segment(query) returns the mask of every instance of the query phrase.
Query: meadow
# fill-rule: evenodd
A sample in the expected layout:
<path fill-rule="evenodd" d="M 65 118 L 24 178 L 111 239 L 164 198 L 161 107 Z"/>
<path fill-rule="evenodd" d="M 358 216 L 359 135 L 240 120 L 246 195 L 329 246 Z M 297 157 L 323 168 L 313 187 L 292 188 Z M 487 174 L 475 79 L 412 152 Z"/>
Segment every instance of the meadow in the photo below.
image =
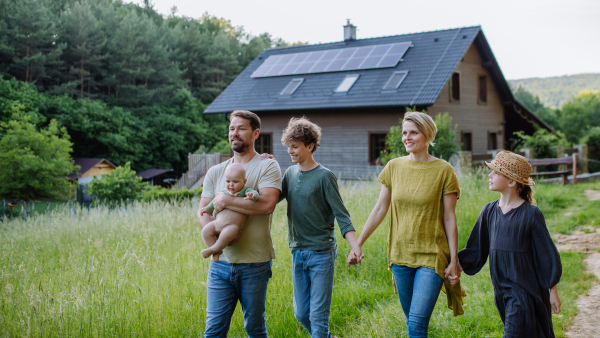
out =
<path fill-rule="evenodd" d="M 199 255 L 205 246 L 195 217 L 197 205 L 193 199 L 178 203 L 138 203 L 127 211 L 120 209 L 93 208 L 71 216 L 66 207 L 25 221 L 18 219 L 0 224 L 0 337 L 196 337 L 204 334 L 206 278 L 209 261 Z M 344 260 L 350 248 L 338 233 L 338 252 L 331 317 L 331 330 L 337 337 L 406 337 L 403 313 L 392 285 L 386 257 L 387 219 L 363 247 L 366 257 L 360 267 L 347 268 Z M 465 300 L 465 314 L 455 318 L 447 307 L 445 295 L 441 294 L 434 312 L 430 329 L 430 337 L 501 337 L 503 327 L 493 303 L 493 292 L 487 267 L 474 277 L 463 275 L 462 282 L 468 294 Z M 287 247 L 285 202 L 281 202 L 273 216 L 272 235 L 277 255 L 273 263 L 273 276 L 269 285 L 266 316 L 269 335 L 273 337 L 309 337 L 295 320 L 292 308 L 291 255 Z M 537 185 L 536 195 L 551 232 L 568 232 L 578 225 L 598 225 L 600 201 L 588 201 L 583 194 L 584 189 L 600 189 L 600 183 L 588 183 L 575 186 Z M 584 270 L 583 253 L 561 253 L 564 274 L 559 287 L 564 312 L 553 317 L 557 337 L 564 337 L 564 331 L 577 311 L 575 299 L 597 281 Z M 484 204 L 499 197 L 488 190 L 486 176 L 471 175 L 461 178 L 462 195 L 457 206 L 460 246 L 464 246 L 475 220 Z M 342 184 L 342 195 L 359 233 L 376 201 L 381 185 L 375 181 Z M 239 305 L 232 319 L 229 337 L 244 337 L 243 321 Z"/>

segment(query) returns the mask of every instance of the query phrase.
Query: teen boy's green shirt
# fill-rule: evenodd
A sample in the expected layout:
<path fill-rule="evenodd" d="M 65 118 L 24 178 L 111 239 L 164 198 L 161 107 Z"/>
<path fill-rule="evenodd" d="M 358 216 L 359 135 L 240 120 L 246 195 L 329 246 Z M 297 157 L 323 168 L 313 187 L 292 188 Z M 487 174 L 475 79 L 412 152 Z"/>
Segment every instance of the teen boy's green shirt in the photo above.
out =
<path fill-rule="evenodd" d="M 287 209 L 288 223 L 288 239 L 290 250 L 323 250 L 332 248 L 337 244 L 334 229 L 334 219 L 337 219 L 342 236 L 354 229 L 349 213 L 343 203 L 338 187 L 335 175 L 328 169 L 320 165 L 310 171 L 300 171 L 297 165 L 288 168 L 282 181 L 282 193 L 279 200 L 287 199 L 288 205 Z"/>

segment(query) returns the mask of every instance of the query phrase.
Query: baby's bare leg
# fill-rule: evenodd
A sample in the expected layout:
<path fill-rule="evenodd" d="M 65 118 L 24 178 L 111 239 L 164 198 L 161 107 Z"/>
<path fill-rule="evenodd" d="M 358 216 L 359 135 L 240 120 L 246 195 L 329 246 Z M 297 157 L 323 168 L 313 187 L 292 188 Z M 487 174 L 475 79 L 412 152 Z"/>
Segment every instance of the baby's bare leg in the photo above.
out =
<path fill-rule="evenodd" d="M 202 236 L 204 241 L 208 248 L 214 245 L 217 239 L 218 233 L 215 228 L 217 224 L 216 225 L 216 220 L 209 222 L 207 225 L 202 228 Z"/>
<path fill-rule="evenodd" d="M 239 226 L 235 224 L 229 224 L 224 227 L 220 234 L 217 240 L 213 245 L 208 248 L 201 251 L 202 256 L 205 258 L 210 257 L 208 256 L 213 255 L 213 261 L 218 261 L 218 254 L 236 237 L 239 230 Z"/>

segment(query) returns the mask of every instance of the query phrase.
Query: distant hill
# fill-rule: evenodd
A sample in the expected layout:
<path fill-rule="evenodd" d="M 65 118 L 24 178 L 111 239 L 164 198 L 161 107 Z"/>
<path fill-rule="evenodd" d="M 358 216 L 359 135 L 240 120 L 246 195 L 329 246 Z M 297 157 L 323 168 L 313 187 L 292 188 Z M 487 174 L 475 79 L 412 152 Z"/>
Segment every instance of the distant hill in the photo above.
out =
<path fill-rule="evenodd" d="M 580 74 L 576 75 L 554 77 L 542 78 L 533 78 L 513 80 L 508 81 L 512 88 L 515 89 L 520 85 L 525 89 L 535 95 L 539 96 L 542 103 L 553 108 L 559 108 L 582 90 L 600 90 L 600 74 Z"/>

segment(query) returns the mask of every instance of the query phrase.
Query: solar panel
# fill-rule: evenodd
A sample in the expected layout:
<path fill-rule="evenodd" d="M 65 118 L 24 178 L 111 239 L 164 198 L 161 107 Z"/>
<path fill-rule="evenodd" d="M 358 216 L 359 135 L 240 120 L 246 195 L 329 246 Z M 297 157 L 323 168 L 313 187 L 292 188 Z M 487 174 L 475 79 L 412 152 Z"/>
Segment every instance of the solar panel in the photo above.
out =
<path fill-rule="evenodd" d="M 395 67 L 413 43 L 409 41 L 397 43 L 357 47 L 341 48 L 321 51 L 273 55 L 269 56 L 250 76 L 253 78 L 318 73 L 343 71 L 378 68 L 386 68 Z"/>
<path fill-rule="evenodd" d="M 400 71 L 398 72 L 394 72 L 393 74 L 385 85 L 384 84 L 383 90 L 396 90 L 400 85 L 406 77 L 408 73 L 408 71 Z"/>

